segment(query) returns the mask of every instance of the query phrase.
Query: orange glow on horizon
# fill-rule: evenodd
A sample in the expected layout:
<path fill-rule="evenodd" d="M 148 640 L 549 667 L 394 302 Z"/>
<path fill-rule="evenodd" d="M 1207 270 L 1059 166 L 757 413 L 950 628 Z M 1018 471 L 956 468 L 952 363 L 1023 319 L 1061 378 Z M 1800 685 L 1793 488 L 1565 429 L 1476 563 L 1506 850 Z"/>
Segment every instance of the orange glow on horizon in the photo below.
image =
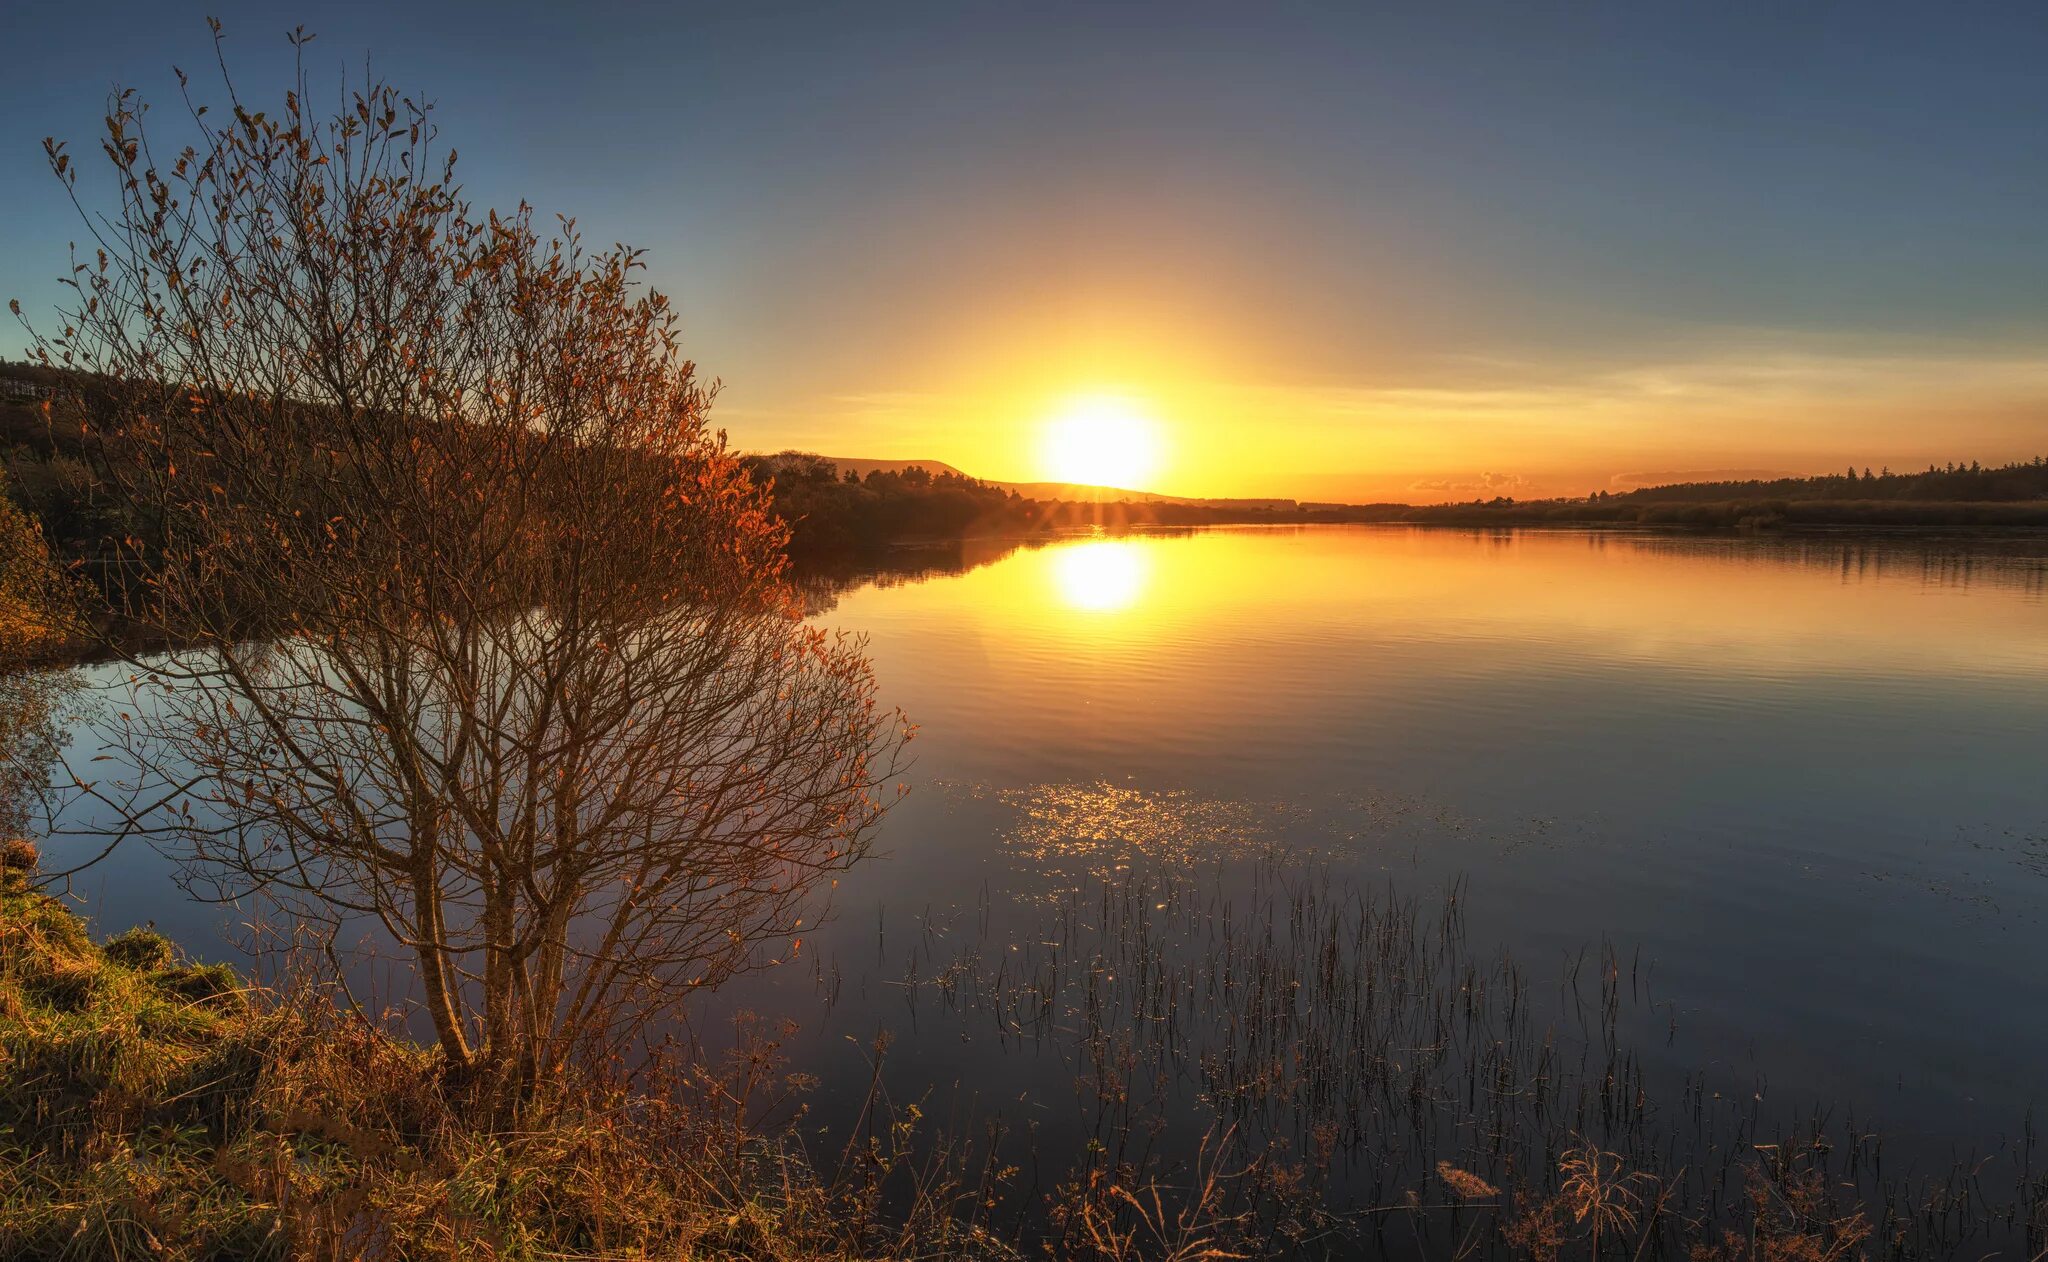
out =
<path fill-rule="evenodd" d="M 2038 400 L 2048 397 L 2048 358 L 1990 347 L 1982 352 L 1702 346 L 1686 357 L 1639 365 L 1439 364 L 1410 378 L 1390 369 L 1355 381 L 1294 379 L 1263 364 L 1260 345 L 1213 328 L 1158 319 L 1094 326 L 1084 338 L 1012 312 L 1013 323 L 941 348 L 897 389 L 840 395 L 832 408 L 817 412 L 791 399 L 735 417 L 734 439 L 757 450 L 790 447 L 856 458 L 943 461 L 973 476 L 1004 482 L 1069 482 L 1180 496 L 1417 503 L 1584 495 L 1670 481 L 1832 473 L 1845 463 L 1903 469 L 1967 458 L 1996 463 L 2039 455 Z M 1925 420 L 1936 409 L 1957 422 L 1934 432 Z"/>

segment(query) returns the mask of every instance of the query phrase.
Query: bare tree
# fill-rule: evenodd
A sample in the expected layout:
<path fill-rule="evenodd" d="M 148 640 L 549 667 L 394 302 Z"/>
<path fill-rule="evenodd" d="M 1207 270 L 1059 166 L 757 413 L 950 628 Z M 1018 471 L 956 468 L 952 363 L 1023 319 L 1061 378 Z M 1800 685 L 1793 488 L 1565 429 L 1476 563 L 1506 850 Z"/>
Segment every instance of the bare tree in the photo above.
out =
<path fill-rule="evenodd" d="M 111 210 L 88 212 L 64 146 L 48 153 L 95 239 L 71 276 L 78 297 L 39 354 L 90 382 L 73 399 L 147 529 L 107 545 L 121 620 L 182 646 L 137 663 L 138 699 L 121 724 L 119 769 L 89 786 L 230 895 L 260 888 L 320 918 L 374 915 L 416 959 L 423 1002 L 447 1062 L 466 1078 L 533 1086 L 589 1041 L 614 1041 L 663 1004 L 793 948 L 825 879 L 865 853 L 908 727 L 879 705 L 862 645 L 805 624 L 785 580 L 785 531 L 706 417 L 712 394 L 681 356 L 670 304 L 636 282 L 638 251 L 586 252 L 571 221 L 544 239 L 528 211 L 477 214 L 463 197 L 424 103 L 372 82 L 324 122 L 308 114 L 305 70 L 276 117 L 243 105 L 222 67 L 229 111 L 218 121 L 184 94 L 194 143 L 160 159 L 132 93 L 112 100 L 104 148 L 118 187 Z"/>

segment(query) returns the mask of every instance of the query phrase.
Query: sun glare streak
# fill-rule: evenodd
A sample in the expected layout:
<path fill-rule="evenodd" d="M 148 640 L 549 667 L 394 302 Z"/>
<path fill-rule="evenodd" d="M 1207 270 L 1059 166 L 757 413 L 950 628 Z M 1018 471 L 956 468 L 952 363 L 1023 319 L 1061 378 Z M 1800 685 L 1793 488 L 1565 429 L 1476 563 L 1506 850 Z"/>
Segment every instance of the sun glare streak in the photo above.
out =
<path fill-rule="evenodd" d="M 1041 460 L 1048 477 L 1054 481 L 1142 490 L 1157 473 L 1161 460 L 1161 438 L 1156 424 L 1137 401 L 1115 394 L 1091 394 L 1069 400 L 1047 423 L 1043 432 Z"/>
<path fill-rule="evenodd" d="M 1142 595 L 1149 573 L 1149 559 L 1138 545 L 1118 540 L 1100 540 L 1057 548 L 1050 557 L 1051 571 L 1058 598 L 1069 608 L 1086 613 L 1106 613 L 1127 609 Z"/>

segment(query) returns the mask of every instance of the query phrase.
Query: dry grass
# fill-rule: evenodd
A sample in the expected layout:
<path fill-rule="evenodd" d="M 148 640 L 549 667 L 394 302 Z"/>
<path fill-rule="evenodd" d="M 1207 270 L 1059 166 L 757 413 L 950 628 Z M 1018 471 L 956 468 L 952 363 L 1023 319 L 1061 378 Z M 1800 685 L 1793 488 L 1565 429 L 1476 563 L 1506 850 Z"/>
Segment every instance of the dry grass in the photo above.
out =
<path fill-rule="evenodd" d="M 730 1063 L 710 1067 L 660 1058 L 634 1080 L 599 1072 L 537 1104 L 514 1125 L 473 1124 L 444 1091 L 439 1055 L 352 1018 L 310 985 L 279 993 L 243 990 L 230 969 L 188 964 L 157 934 L 137 930 L 96 946 L 69 910 L 12 875 L 0 890 L 0 1256 L 10 1259 L 727 1258 L 960 1257 L 1004 1252 L 957 1207 L 953 1185 L 910 1164 L 905 1132 L 865 1153 L 866 1178 L 820 1181 L 786 1128 L 755 1128 L 757 1094 L 789 1089 L 771 1042 L 755 1036 Z M 918 1190 L 905 1212 L 886 1212 L 903 1186 Z"/>

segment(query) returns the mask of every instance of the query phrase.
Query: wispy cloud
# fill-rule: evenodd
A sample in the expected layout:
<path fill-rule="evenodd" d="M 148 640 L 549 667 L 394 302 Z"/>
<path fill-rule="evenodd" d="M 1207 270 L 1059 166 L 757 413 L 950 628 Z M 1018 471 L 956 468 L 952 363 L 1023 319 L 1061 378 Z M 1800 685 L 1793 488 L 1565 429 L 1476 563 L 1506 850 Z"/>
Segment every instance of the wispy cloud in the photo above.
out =
<path fill-rule="evenodd" d="M 1454 355 L 1413 367 L 1408 380 L 1301 388 L 1293 391 L 1311 413 L 1330 418 L 1438 420 L 1463 417 L 1478 421 L 1642 419 L 1697 413 L 1782 416 L 1787 409 L 1838 408 L 1909 403 L 1965 408 L 2002 403 L 2048 403 L 2048 354 L 2032 346 L 1980 347 L 1883 341 L 1853 345 L 1793 333 L 1703 343 L 1689 352 L 1620 361 L 1560 362 Z"/>

